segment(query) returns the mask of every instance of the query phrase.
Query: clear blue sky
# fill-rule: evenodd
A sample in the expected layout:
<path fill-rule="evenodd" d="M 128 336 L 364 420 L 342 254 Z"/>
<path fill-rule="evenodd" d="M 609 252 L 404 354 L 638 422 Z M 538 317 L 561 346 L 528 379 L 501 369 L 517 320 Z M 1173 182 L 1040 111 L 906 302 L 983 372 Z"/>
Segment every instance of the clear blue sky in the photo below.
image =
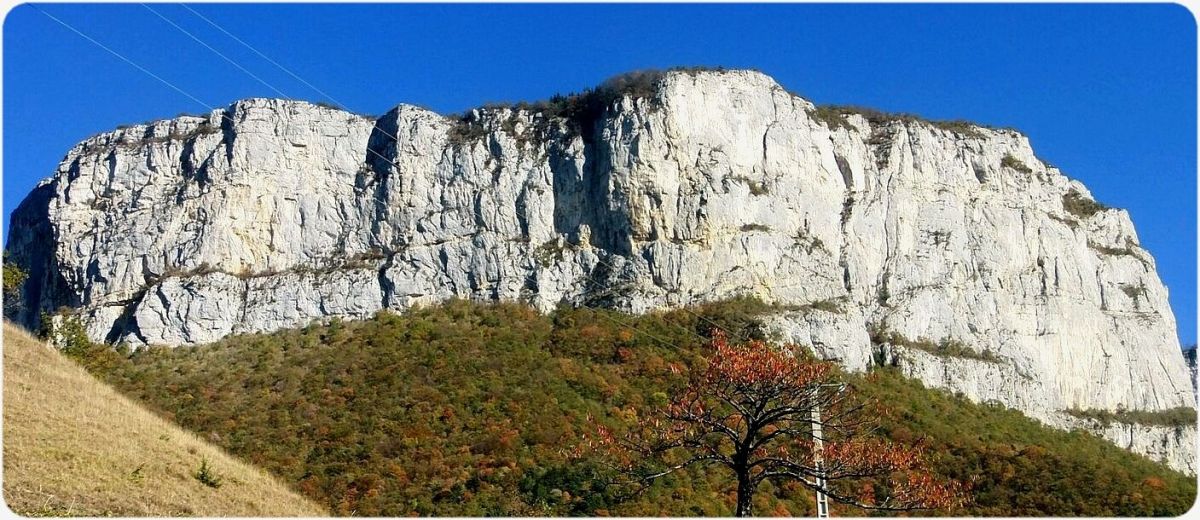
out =
<path fill-rule="evenodd" d="M 488 101 L 533 100 L 594 85 L 609 76 L 634 69 L 697 65 L 755 68 L 772 75 L 786 87 L 818 103 L 857 104 L 939 118 L 959 118 L 1018 128 L 1029 135 L 1037 154 L 1087 184 L 1100 201 L 1130 210 L 1143 244 L 1155 255 L 1178 319 L 1181 341 L 1192 344 L 1196 337 L 1196 24 L 1189 11 L 1174 5 L 1047 6 L 947 5 L 836 6 L 814 5 L 194 5 L 197 10 L 357 112 L 379 114 L 402 101 L 454 113 Z M 116 125 L 208 110 L 97 47 L 25 4 L 8 13 L 3 30 L 3 198 L 6 215 L 78 140 Z M 139 5 L 50 5 L 40 7 L 215 107 L 245 97 L 276 94 Z M 319 101 L 322 97 L 176 4 L 152 7 L 292 97 Z"/>

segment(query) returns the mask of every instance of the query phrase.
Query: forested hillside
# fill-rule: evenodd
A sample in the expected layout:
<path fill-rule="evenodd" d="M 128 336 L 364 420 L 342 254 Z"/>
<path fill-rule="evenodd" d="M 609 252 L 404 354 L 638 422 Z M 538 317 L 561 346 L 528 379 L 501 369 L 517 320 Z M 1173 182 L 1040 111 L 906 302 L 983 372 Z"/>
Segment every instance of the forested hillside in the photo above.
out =
<path fill-rule="evenodd" d="M 587 417 L 615 426 L 636 411 L 664 402 L 682 378 L 670 368 L 697 366 L 706 357 L 704 337 L 716 326 L 730 331 L 733 337 L 758 335 L 755 318 L 763 305 L 745 300 L 637 317 L 606 310 L 562 309 L 547 317 L 521 305 L 452 302 L 399 315 L 385 312 L 363 322 L 334 322 L 264 335 L 237 335 L 203 347 L 150 348 L 128 355 L 103 347 L 75 349 L 72 354 L 99 375 L 168 418 L 268 470 L 340 515 L 730 515 L 734 504 L 733 483 L 723 469 L 693 469 L 659 480 L 641 496 L 622 501 L 598 486 L 603 466 L 591 459 L 572 460 L 567 453 L 589 429 Z M 972 403 L 901 377 L 893 368 L 845 377 L 858 394 L 883 408 L 880 433 L 901 442 L 924 436 L 937 473 L 972 484 L 971 501 L 963 509 L 927 513 L 962 515 L 1180 515 L 1193 505 L 1195 480 L 1086 434 L 1048 429 L 1012 410 Z M 775 487 L 765 483 L 754 504 L 757 514 L 812 515 L 812 493 L 799 485 Z M 835 504 L 834 515 L 863 514 Z"/>

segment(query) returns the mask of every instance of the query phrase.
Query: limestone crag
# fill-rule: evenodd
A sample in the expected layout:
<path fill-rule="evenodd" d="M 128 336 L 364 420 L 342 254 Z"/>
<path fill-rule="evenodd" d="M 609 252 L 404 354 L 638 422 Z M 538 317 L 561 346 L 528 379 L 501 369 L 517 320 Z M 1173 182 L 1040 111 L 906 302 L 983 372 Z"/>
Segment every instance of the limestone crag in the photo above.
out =
<path fill-rule="evenodd" d="M 1178 426 L 1150 425 L 1116 422 L 1104 423 L 1088 419 L 1082 419 L 1065 414 L 1054 414 L 1048 417 L 1040 418 L 1047 424 L 1062 429 L 1080 429 L 1105 439 L 1121 447 L 1146 456 L 1154 460 L 1163 461 L 1172 467 L 1190 474 L 1195 474 L 1197 469 L 1195 456 L 1197 440 L 1197 430 L 1195 426 Z"/>
<path fill-rule="evenodd" d="M 546 311 L 560 304 L 613 306 L 633 313 L 751 294 L 781 309 L 767 324 L 782 338 L 804 343 L 856 370 L 888 359 L 931 385 L 958 390 L 979 401 L 995 400 L 1052 423 L 1065 409 L 1163 409 L 1195 405 L 1165 289 L 1126 212 L 1097 205 L 1086 188 L 1036 157 L 1026 137 L 1015 131 L 821 110 L 758 72 L 666 72 L 649 95 L 614 96 L 590 117 L 561 116 L 545 109 L 487 108 L 461 121 L 405 104 L 376 119 L 301 102 L 250 98 L 202 117 L 181 117 L 102 134 L 79 143 L 14 213 L 8 248 L 14 261 L 31 270 L 20 320 L 28 324 L 63 305 L 77 309 L 94 339 L 180 346 L 208 342 L 231 333 L 268 331 L 334 316 L 354 318 L 452 298 L 525 301 Z M 1122 443 L 1193 472 L 1191 449 L 1179 443 L 1171 454 Z"/>

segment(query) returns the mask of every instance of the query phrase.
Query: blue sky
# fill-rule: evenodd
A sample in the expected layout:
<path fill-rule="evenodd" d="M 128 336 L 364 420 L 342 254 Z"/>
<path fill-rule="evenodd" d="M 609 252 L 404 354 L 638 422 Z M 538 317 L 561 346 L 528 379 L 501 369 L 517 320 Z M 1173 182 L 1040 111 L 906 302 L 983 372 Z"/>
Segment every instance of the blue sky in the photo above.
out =
<path fill-rule="evenodd" d="M 358 113 L 380 114 L 401 101 L 455 113 L 484 102 L 539 99 L 588 87 L 622 71 L 680 65 L 714 65 L 760 69 L 814 102 L 863 105 L 943 119 L 961 118 L 1023 130 L 1041 157 L 1088 185 L 1100 201 L 1130 210 L 1144 246 L 1154 254 L 1177 316 L 1181 341 L 1192 344 L 1196 337 L 1196 23 L 1188 10 L 1174 5 L 354 5 L 193 5 L 194 9 Z M 73 33 L 27 4 L 9 12 L 3 30 L 3 198 L 6 217 L 38 180 L 50 174 L 73 143 L 121 124 L 209 110 Z M 276 94 L 138 4 L 120 5 L 49 4 L 39 7 L 214 107 L 241 98 Z M 151 7 L 291 97 L 319 101 L 322 96 L 176 4 L 156 4 Z"/>

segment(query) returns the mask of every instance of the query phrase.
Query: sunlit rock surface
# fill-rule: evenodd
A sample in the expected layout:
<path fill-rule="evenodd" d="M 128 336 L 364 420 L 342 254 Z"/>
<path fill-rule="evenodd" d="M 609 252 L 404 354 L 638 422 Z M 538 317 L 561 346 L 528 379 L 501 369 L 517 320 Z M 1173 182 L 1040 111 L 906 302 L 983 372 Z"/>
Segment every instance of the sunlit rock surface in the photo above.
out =
<path fill-rule="evenodd" d="M 888 358 L 930 385 L 962 392 L 974 400 L 999 402 L 1064 428 L 1063 409 L 1164 409 L 1195 404 L 1163 285 L 1125 210 L 1070 210 L 1068 200 L 1090 202 L 1088 189 L 1037 159 L 1026 137 L 1012 130 L 823 114 L 761 73 L 737 72 L 668 72 L 652 97 L 618 99 L 580 132 L 564 120 L 525 110 L 479 110 L 471 125 L 405 104 L 376 119 L 301 102 L 250 98 L 203 117 L 181 117 L 100 134 L 77 145 L 15 212 L 8 246 L 14 261 L 30 269 L 21 321 L 33 326 L 42 311 L 77 307 L 95 340 L 174 345 L 210 342 L 231 333 L 271 331 L 329 317 L 358 318 L 452 298 L 525 301 L 547 311 L 560 304 L 613 306 L 633 313 L 751 294 L 782 309 L 768 324 L 778 337 L 807 345 L 857 371 Z M 1106 439 L 1194 472 L 1194 427 L 1178 443 L 1135 428 L 1103 433 Z M 954 345 L 956 356 L 892 343 Z"/>

